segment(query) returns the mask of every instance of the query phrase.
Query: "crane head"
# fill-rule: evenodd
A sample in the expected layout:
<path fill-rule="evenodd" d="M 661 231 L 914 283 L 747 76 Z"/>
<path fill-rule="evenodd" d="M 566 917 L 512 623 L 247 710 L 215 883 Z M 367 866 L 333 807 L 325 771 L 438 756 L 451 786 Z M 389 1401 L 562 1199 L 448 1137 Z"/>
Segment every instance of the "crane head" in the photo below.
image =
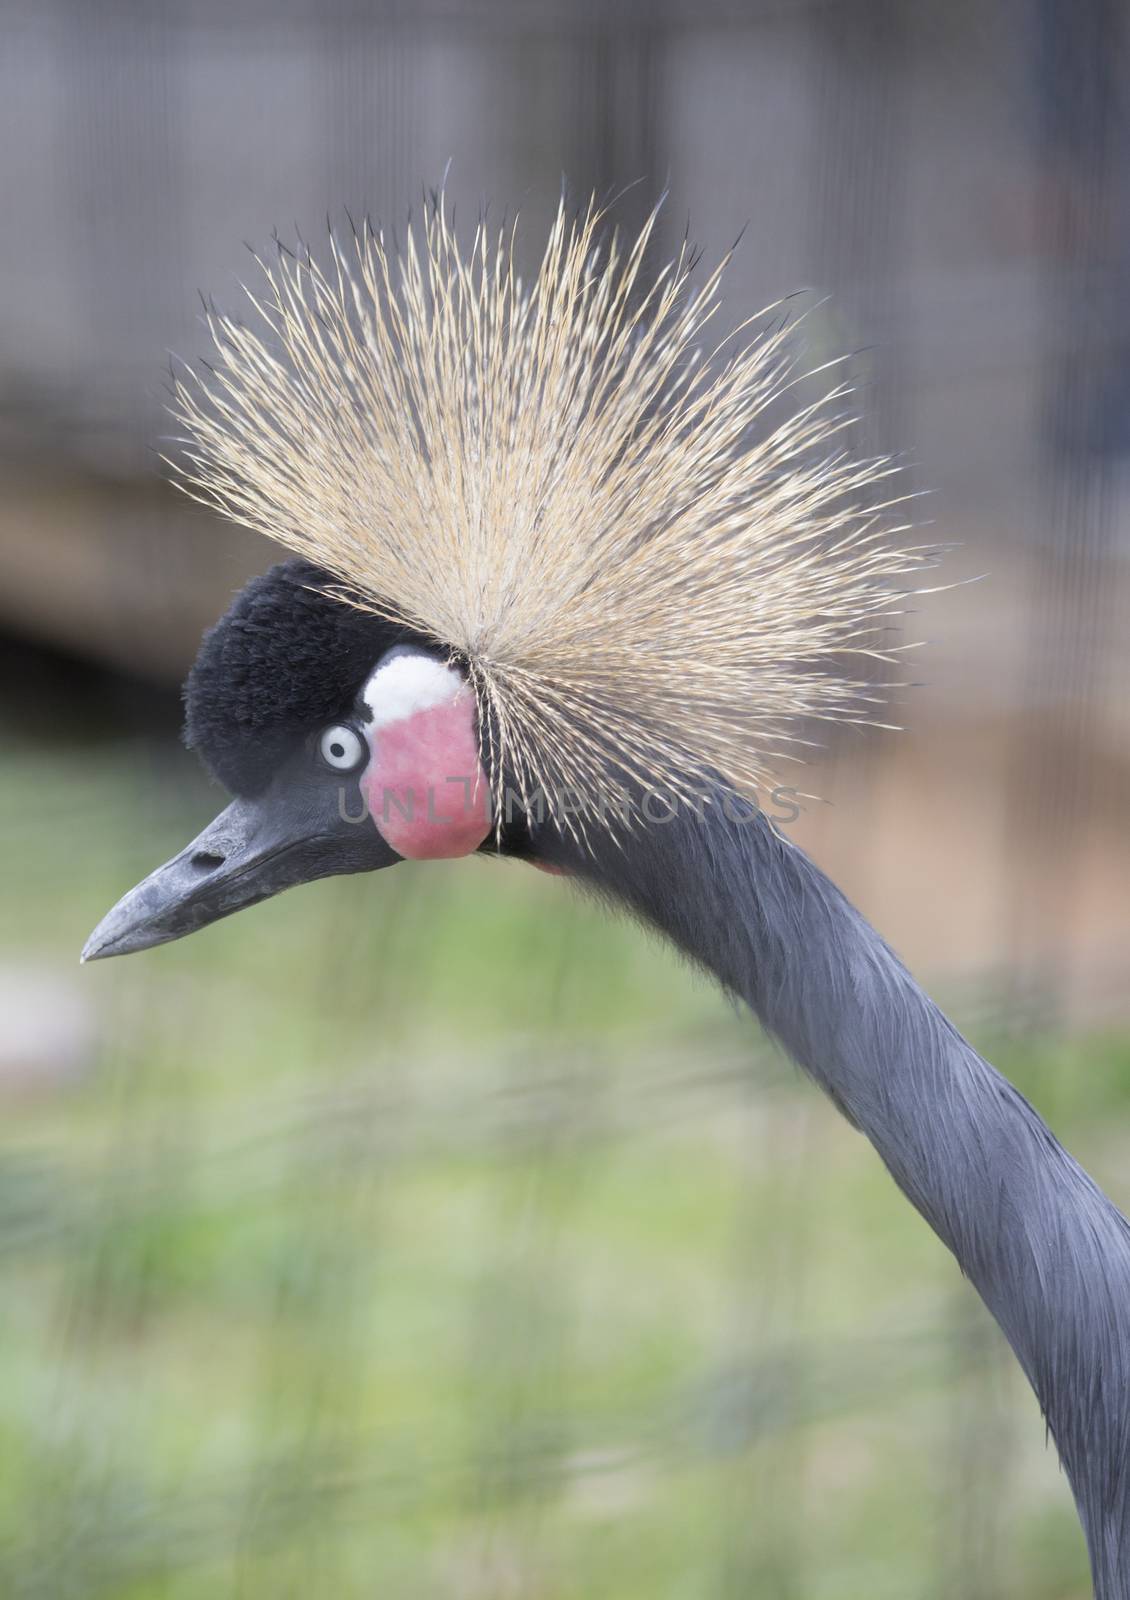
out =
<path fill-rule="evenodd" d="M 234 798 L 202 833 L 125 895 L 96 928 L 82 953 L 84 961 L 141 950 L 182 936 L 289 887 L 326 876 L 374 870 L 406 858 L 429 859 L 467 855 L 495 838 L 474 693 L 459 665 L 439 647 L 327 593 L 330 576 L 304 560 L 289 560 L 248 584 L 219 623 L 206 634 L 186 685 L 186 740 Z"/>
<path fill-rule="evenodd" d="M 514 230 L 480 224 L 462 245 L 443 195 L 433 197 L 400 253 L 370 223 L 327 241 L 328 265 L 280 246 L 245 317 L 206 312 L 215 359 L 174 375 L 175 481 L 193 499 L 282 544 L 300 558 L 250 585 L 205 640 L 187 686 L 187 738 L 234 799 L 214 825 L 110 912 L 86 948 L 92 958 L 160 943 L 304 879 L 389 865 L 397 859 L 494 849 L 576 869 L 576 858 L 530 815 L 531 797 L 547 796 L 573 844 L 585 831 L 566 816 L 565 795 L 597 807 L 596 831 L 617 815 L 621 793 L 678 792 L 702 778 L 748 798 L 775 783 L 776 763 L 808 745 L 819 722 L 873 718 L 875 659 L 897 660 L 890 633 L 912 578 L 933 560 L 930 551 L 893 542 L 892 461 L 859 459 L 844 445 L 846 382 L 804 396 L 787 318 L 773 309 L 709 347 L 725 261 L 702 278 L 687 240 L 665 267 L 654 262 L 658 209 L 632 242 L 608 231 L 596 200 L 572 214 L 562 200 L 532 279 L 520 274 Z M 519 820 L 509 832 L 509 792 L 519 796 Z"/>

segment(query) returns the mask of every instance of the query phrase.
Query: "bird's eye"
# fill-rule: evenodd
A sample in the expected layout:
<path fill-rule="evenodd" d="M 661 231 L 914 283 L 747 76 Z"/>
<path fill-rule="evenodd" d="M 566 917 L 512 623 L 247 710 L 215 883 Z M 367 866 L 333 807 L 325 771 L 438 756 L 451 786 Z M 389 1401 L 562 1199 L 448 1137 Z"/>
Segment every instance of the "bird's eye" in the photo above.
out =
<path fill-rule="evenodd" d="M 328 766 L 338 771 L 350 771 L 361 764 L 367 753 L 364 741 L 353 727 L 344 725 L 331 725 L 321 733 L 319 741 L 319 753 Z"/>

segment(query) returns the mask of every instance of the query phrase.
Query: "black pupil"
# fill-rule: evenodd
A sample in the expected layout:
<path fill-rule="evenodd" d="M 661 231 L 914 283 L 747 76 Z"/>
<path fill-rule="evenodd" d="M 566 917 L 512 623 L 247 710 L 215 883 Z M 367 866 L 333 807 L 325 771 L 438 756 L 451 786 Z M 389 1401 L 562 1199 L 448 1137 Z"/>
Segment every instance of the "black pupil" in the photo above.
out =
<path fill-rule="evenodd" d="M 342 759 L 345 755 L 345 746 L 339 741 L 335 741 L 330 747 L 330 751 L 332 756 L 337 759 Z"/>

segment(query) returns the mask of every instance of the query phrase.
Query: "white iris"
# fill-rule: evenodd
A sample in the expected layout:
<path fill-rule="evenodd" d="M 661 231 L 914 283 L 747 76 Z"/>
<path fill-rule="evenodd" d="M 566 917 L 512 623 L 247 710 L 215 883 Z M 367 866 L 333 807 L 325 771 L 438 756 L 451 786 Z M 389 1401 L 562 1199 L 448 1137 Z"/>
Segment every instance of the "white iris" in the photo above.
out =
<path fill-rule="evenodd" d="M 328 726 L 320 736 L 319 747 L 322 758 L 331 768 L 341 771 L 349 771 L 360 765 L 366 753 L 364 742 L 355 729 L 345 724 Z"/>

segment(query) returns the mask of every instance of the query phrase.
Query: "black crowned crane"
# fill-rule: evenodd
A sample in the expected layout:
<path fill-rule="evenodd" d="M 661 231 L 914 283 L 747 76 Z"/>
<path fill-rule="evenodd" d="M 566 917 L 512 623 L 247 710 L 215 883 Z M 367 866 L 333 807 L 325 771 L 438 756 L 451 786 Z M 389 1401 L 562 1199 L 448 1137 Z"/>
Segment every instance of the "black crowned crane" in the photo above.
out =
<path fill-rule="evenodd" d="M 720 268 L 695 288 L 689 252 L 652 278 L 645 269 L 653 223 L 627 245 L 599 241 L 600 213 L 558 214 L 537 274 L 524 286 L 513 267 L 513 235 L 478 231 L 464 254 L 439 201 L 397 257 L 368 226 L 331 250 L 327 268 L 280 251 L 250 324 L 212 316 L 217 362 L 177 381 L 175 407 L 188 435 L 175 467 L 189 493 L 296 553 L 248 585 L 205 639 L 186 686 L 187 740 L 234 798 L 197 840 L 126 895 L 89 939 L 86 958 L 143 950 L 315 877 L 390 867 L 403 858 L 508 855 L 563 873 L 655 927 L 747 1004 L 874 1145 L 899 1187 L 951 1250 L 1002 1328 L 1037 1395 L 1074 1492 L 1101 1600 L 1130 1600 L 1130 1226 L 1016 1091 L 970 1047 L 856 910 L 755 804 L 780 760 L 820 717 L 872 718 L 863 656 L 885 653 L 892 617 L 930 557 L 898 543 L 884 462 L 857 461 L 843 448 L 837 389 L 800 405 L 784 327 L 770 324 L 700 361 L 703 330 L 718 306 Z"/>

